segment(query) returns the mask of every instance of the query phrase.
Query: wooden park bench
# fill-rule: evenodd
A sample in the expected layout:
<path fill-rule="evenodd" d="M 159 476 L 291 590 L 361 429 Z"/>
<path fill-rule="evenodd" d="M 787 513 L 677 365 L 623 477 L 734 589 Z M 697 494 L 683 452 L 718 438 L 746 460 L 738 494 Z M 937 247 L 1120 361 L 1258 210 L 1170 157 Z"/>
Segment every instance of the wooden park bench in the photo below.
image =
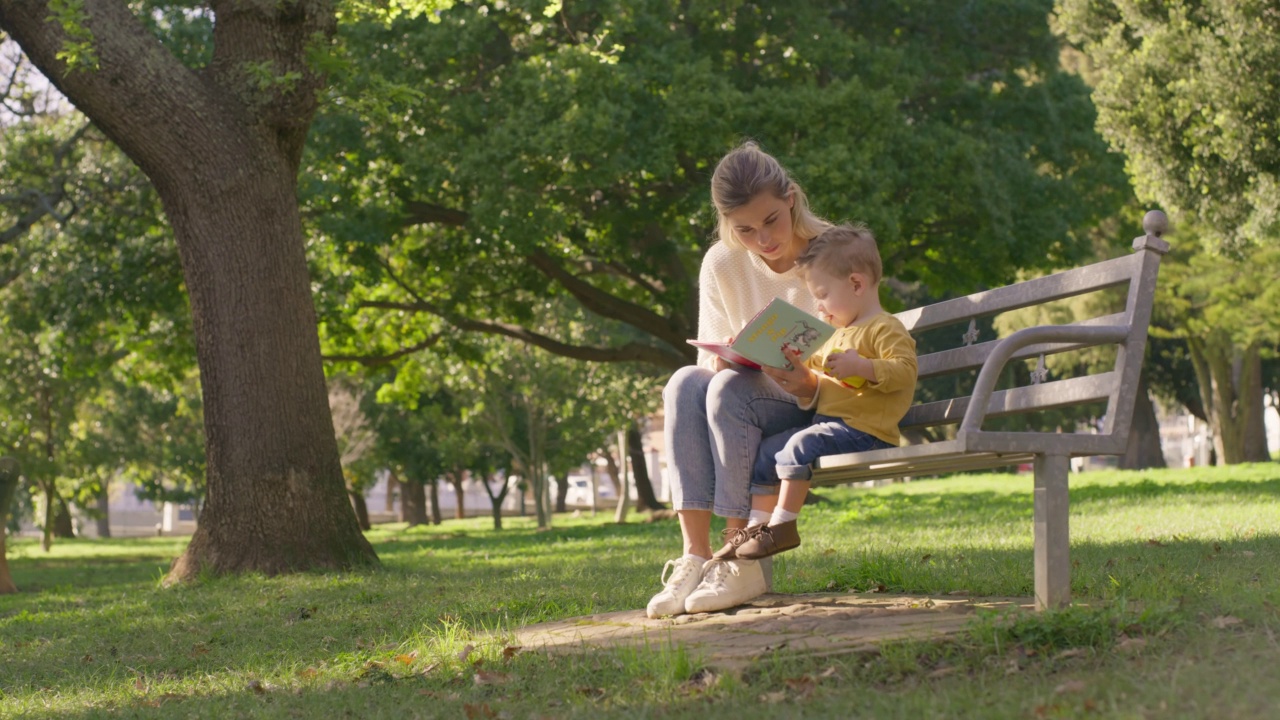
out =
<path fill-rule="evenodd" d="M 814 487 L 869 480 L 930 475 L 1031 463 L 1034 468 L 1034 583 L 1037 610 L 1065 605 L 1070 599 L 1068 508 L 1068 476 L 1071 457 L 1124 454 L 1128 441 L 1160 260 L 1170 247 L 1162 238 L 1168 221 L 1161 211 L 1149 211 L 1143 219 L 1145 235 L 1134 240 L 1134 254 L 896 314 L 921 345 L 923 333 L 954 325 L 955 347 L 919 355 L 917 400 L 899 426 L 911 443 L 896 448 L 823 457 L 814 465 Z M 1001 338 L 978 342 L 977 322 L 998 314 L 1126 285 L 1128 297 L 1123 311 L 1066 324 L 1026 327 Z M 1106 401 L 1104 420 L 1097 432 L 1030 432 L 983 428 L 990 419 Z M 1048 381 L 1044 356 L 1101 345 L 1117 345 L 1115 363 L 1111 371 Z M 997 385 L 1013 362 L 1039 360 L 1028 385 L 997 390 Z M 952 387 L 973 386 L 966 396 L 921 398 L 927 378 L 953 377 Z M 922 441 L 928 433 L 941 440 Z M 936 343 L 936 331 L 928 337 Z"/>

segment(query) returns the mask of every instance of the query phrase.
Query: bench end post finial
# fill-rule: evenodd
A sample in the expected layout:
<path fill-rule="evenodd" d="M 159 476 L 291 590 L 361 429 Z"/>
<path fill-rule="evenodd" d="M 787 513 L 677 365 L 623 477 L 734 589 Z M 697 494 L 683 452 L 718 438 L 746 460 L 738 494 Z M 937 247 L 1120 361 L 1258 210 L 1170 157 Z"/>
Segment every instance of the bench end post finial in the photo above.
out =
<path fill-rule="evenodd" d="M 1168 232 L 1169 222 L 1165 213 L 1159 210 L 1151 210 L 1144 215 L 1143 222 L 1144 235 L 1137 238 L 1133 241 L 1133 250 L 1149 249 L 1162 255 L 1167 253 L 1170 247 L 1168 242 L 1163 239 L 1163 235 Z"/>

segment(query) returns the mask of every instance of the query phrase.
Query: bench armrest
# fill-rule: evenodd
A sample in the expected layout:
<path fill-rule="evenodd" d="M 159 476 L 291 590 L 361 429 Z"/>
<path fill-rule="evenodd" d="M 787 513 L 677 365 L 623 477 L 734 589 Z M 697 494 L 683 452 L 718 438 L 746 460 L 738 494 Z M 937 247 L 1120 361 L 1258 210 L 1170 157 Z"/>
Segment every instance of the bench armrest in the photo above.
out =
<path fill-rule="evenodd" d="M 1012 355 L 1021 348 L 1042 343 L 1065 342 L 1087 342 L 1099 344 L 1124 342 L 1131 329 L 1126 325 L 1094 326 L 1072 325 L 1044 326 L 1022 329 L 1003 339 L 994 347 L 982 366 L 959 430 L 960 435 L 979 432 L 986 415 L 989 402 L 999 376 Z"/>

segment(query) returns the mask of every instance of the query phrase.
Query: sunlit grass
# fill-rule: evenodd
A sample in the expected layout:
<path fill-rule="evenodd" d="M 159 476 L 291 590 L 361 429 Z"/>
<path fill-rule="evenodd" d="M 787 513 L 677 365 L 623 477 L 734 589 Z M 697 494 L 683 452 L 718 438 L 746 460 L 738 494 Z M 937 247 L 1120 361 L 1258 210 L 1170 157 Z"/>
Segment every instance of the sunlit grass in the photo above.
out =
<path fill-rule="evenodd" d="M 675 522 L 612 524 L 612 511 L 584 517 L 557 516 L 554 530 L 538 532 L 529 518 L 506 518 L 499 534 L 487 518 L 447 521 L 439 527 L 381 526 L 369 534 L 383 562 L 382 571 L 218 578 L 164 590 L 158 581 L 184 542 L 170 538 L 60 542 L 47 554 L 28 538 L 11 543 L 10 560 L 21 595 L 0 597 L 0 717 L 134 716 L 145 717 L 655 717 L 738 718 L 745 708 L 776 705 L 783 717 L 973 717 L 1268 717 L 1280 706 L 1280 681 L 1275 680 L 1280 599 L 1280 466 L 1260 465 L 1145 473 L 1098 472 L 1071 476 L 1072 588 L 1076 608 L 1015 622 L 983 617 L 965 637 L 942 643 L 900 643 L 871 656 L 813 659 L 776 656 L 737 676 L 713 675 L 683 649 L 657 640 L 649 648 L 554 658 L 508 650 L 511 631 L 525 624 L 642 606 L 658 586 L 661 564 L 680 550 Z M 846 591 L 1029 597 L 1032 587 L 1030 475 L 985 475 L 893 485 L 872 490 L 823 489 L 827 502 L 804 509 L 801 548 L 776 559 L 775 588 L 782 592 Z"/>

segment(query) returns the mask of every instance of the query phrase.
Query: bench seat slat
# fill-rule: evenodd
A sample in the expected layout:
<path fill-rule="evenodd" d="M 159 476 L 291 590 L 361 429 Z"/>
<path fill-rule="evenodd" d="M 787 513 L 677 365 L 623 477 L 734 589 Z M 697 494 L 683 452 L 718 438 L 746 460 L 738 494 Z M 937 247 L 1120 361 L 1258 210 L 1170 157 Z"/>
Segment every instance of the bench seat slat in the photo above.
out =
<path fill-rule="evenodd" d="M 912 334 L 970 319 L 1045 303 L 1131 282 L 1142 259 L 1141 252 L 1083 267 L 922 307 L 900 312 L 896 316 Z"/>
<path fill-rule="evenodd" d="M 1000 340 L 996 339 L 978 344 L 941 351 L 918 357 L 918 379 L 924 379 L 956 372 L 980 368 Z M 1074 343 L 1044 343 L 1023 348 L 1013 354 L 1010 359 L 1017 360 L 1081 349 L 1105 343 L 1072 342 Z M 1113 326 L 1130 324 L 1125 312 L 1081 320 L 1073 324 L 1079 326 Z"/>
<path fill-rule="evenodd" d="M 1114 370 L 1104 373 L 1015 388 L 993 392 L 987 407 L 986 418 L 998 417 L 1109 399 L 1119 379 Z M 972 397 L 967 396 L 954 399 L 914 405 L 907 412 L 900 424 L 902 428 L 927 427 L 960 422 L 969 406 Z"/>

